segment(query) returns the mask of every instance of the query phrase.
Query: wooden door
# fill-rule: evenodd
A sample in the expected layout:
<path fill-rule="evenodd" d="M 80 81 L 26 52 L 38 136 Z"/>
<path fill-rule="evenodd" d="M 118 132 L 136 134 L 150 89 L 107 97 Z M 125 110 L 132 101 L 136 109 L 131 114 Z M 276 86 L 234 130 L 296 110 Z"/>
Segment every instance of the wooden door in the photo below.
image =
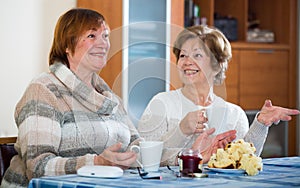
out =
<path fill-rule="evenodd" d="M 241 50 L 240 57 L 240 105 L 245 109 L 261 109 L 264 103 L 265 99 L 271 99 L 273 104 L 287 107 L 289 103 L 288 89 L 289 83 L 288 84 L 289 56 L 289 52 L 286 50 L 271 50 L 265 49 L 263 50 Z"/>

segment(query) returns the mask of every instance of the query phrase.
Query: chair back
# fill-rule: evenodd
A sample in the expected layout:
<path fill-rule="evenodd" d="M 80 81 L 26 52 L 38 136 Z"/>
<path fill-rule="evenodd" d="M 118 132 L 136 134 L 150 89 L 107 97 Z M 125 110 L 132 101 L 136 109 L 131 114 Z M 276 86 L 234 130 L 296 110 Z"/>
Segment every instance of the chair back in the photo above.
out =
<path fill-rule="evenodd" d="M 16 150 L 14 148 L 14 144 L 16 140 L 16 137 L 6 137 L 4 138 L 0 138 L 0 183 L 1 183 L 3 176 L 8 167 L 9 167 L 10 163 L 11 160 L 13 156 L 17 154 Z"/>

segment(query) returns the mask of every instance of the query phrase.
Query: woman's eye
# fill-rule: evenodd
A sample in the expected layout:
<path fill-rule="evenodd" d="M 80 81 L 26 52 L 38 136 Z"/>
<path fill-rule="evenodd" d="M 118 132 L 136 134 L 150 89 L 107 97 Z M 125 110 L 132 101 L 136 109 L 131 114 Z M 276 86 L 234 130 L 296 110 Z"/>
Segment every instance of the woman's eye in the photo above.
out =
<path fill-rule="evenodd" d="M 178 57 L 183 58 L 186 56 L 184 54 L 179 54 L 181 55 Z"/>
<path fill-rule="evenodd" d="M 103 36 L 105 39 L 109 38 L 109 34 L 103 34 Z"/>
<path fill-rule="evenodd" d="M 88 38 L 95 38 L 95 35 L 94 34 L 90 34 L 89 33 Z"/>
<path fill-rule="evenodd" d="M 202 54 L 198 53 L 200 54 L 195 54 L 194 56 L 195 58 L 199 57 L 203 57 Z"/>

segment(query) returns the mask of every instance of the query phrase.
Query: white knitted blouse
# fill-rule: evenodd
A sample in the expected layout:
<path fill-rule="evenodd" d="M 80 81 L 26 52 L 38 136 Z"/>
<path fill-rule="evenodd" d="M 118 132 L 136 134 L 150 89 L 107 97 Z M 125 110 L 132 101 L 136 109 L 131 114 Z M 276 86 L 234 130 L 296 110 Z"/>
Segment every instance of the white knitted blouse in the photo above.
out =
<path fill-rule="evenodd" d="M 164 149 L 161 163 L 164 165 L 173 165 L 175 162 L 176 156 L 183 147 L 190 147 L 196 137 L 197 136 L 187 136 L 182 133 L 179 127 L 180 121 L 185 117 L 188 112 L 190 112 L 205 108 L 208 121 L 208 128 L 216 128 L 214 135 L 225 132 L 226 131 L 235 129 L 237 132 L 237 139 L 243 138 L 245 141 L 252 142 L 257 149 L 256 154 L 260 155 L 268 133 L 268 127 L 258 122 L 256 117 L 249 129 L 249 125 L 247 117 L 244 111 L 239 106 L 225 101 L 221 98 L 215 95 L 212 103 L 208 106 L 204 107 L 196 105 L 182 94 L 181 89 L 160 93 L 153 97 L 146 108 L 138 124 L 138 130 L 141 136 L 145 138 L 145 140 L 159 140 L 164 141 Z"/>

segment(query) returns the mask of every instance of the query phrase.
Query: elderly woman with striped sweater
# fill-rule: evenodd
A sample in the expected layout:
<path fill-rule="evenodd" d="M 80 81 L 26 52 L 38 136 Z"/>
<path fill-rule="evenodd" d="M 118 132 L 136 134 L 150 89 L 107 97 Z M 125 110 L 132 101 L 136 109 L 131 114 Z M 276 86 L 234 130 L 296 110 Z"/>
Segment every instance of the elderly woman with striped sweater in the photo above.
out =
<path fill-rule="evenodd" d="M 15 108 L 15 120 L 19 130 L 18 137 L 15 147 L 18 153 L 12 160 L 2 182 L 2 187 L 27 187 L 31 178 L 37 177 L 76 173 L 77 169 L 85 165 L 115 165 L 124 168 L 129 166 L 136 161 L 136 153 L 127 150 L 128 146 L 137 142 L 140 138 L 136 129 L 129 119 L 118 97 L 114 94 L 106 83 L 99 77 L 98 72 L 105 66 L 110 45 L 109 38 L 109 29 L 102 15 L 92 10 L 80 9 L 72 9 L 61 16 L 56 26 L 54 38 L 49 60 L 50 72 L 42 74 L 33 80 L 27 88 L 23 96 Z"/>

